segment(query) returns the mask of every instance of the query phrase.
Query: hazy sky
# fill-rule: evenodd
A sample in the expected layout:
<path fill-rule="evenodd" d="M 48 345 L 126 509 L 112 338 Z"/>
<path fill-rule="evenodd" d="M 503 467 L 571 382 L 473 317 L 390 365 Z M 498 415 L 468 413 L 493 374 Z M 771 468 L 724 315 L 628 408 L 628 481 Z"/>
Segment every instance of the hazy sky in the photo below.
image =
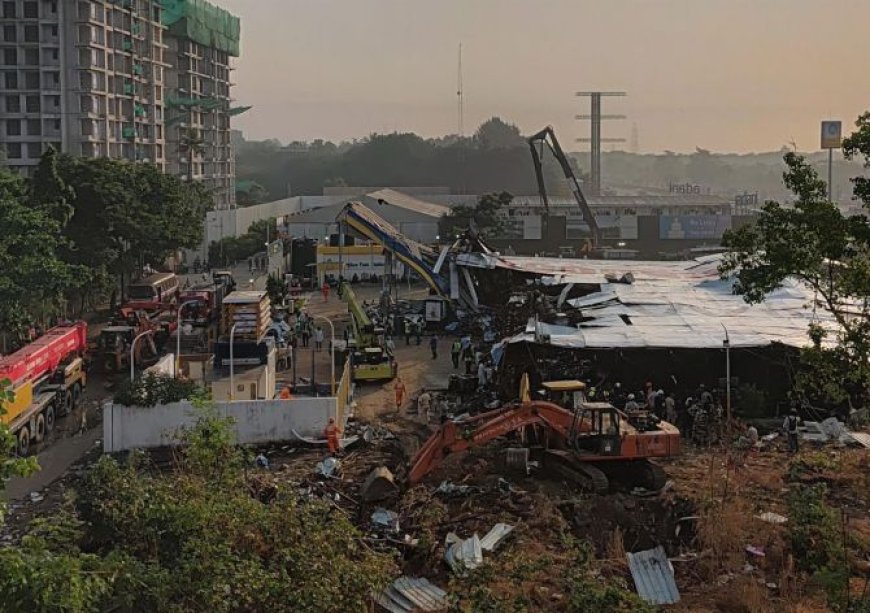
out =
<path fill-rule="evenodd" d="M 866 68 L 870 60 L 870 0 L 212 0 L 242 17 L 242 56 L 236 63 L 234 97 L 255 107 L 233 121 L 249 138 L 295 140 L 360 138 L 374 132 L 412 131 L 427 137 L 457 132 L 457 59 L 459 42 L 463 48 L 465 133 L 494 114 L 519 125 L 525 134 L 552 123 L 566 148 L 583 149 L 573 138 L 588 135 L 588 122 L 574 121 L 574 114 L 588 112 L 588 101 L 573 95 L 580 90 L 625 90 L 629 97 L 605 101 L 604 112 L 628 114 L 628 120 L 607 122 L 604 135 L 630 138 L 632 123 L 637 125 L 640 151 L 691 150 L 698 146 L 719 151 L 775 150 L 794 139 L 801 150 L 818 148 L 820 118 L 842 119 L 850 127 L 858 113 L 870 108 L 870 83 Z"/>

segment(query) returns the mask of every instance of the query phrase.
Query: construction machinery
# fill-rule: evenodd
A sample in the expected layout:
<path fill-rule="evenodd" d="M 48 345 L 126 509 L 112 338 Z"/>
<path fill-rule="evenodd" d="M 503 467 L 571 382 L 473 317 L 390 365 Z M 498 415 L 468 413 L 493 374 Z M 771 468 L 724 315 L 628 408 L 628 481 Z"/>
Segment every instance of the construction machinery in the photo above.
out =
<path fill-rule="evenodd" d="M 642 415 L 628 414 L 605 402 L 587 402 L 582 392 L 583 384 L 578 381 L 558 381 L 543 385 L 549 400 L 528 400 L 528 379 L 524 376 L 520 386 L 520 401 L 458 421 L 446 421 L 422 447 L 413 460 L 409 477 L 412 483 L 417 482 L 440 465 L 448 455 L 483 445 L 490 441 L 513 433 L 549 471 L 583 488 L 599 493 L 607 492 L 611 479 L 652 490 L 661 489 L 667 477 L 661 467 L 651 462 L 651 458 L 675 456 L 680 451 L 680 432 L 674 425 Z"/>
<path fill-rule="evenodd" d="M 16 352 L 0 359 L 0 380 L 10 380 L 14 399 L 4 404 L 5 412 L 0 418 L 17 438 L 17 450 L 20 455 L 27 455 L 32 442 L 40 442 L 53 430 L 57 417 L 65 415 L 80 403 L 86 382 L 86 373 L 84 357 L 87 346 L 87 326 L 83 321 L 68 325 L 57 326 Z"/>
<path fill-rule="evenodd" d="M 343 282 L 341 288 L 341 295 L 346 302 L 351 315 L 353 330 L 353 343 L 350 349 L 352 377 L 354 381 L 366 381 L 389 380 L 396 376 L 398 367 L 394 356 L 383 347 L 378 344 L 377 339 L 385 333 L 383 327 L 377 326 L 371 320 L 364 305 L 360 303 L 348 282 Z"/>
<path fill-rule="evenodd" d="M 391 380 L 397 375 L 398 366 L 394 357 L 382 347 L 375 346 L 353 350 L 351 365 L 353 381 L 368 381 Z"/>
<path fill-rule="evenodd" d="M 602 232 L 587 202 L 570 162 L 561 147 L 552 126 L 548 126 L 528 138 L 528 142 L 533 160 L 539 193 L 544 207 L 544 213 L 542 217 L 542 236 L 546 237 L 547 233 L 549 213 L 549 202 L 542 164 L 544 147 L 548 147 L 559 164 L 585 222 L 589 228 L 591 236 L 591 248 L 595 249 L 601 246 Z"/>
<path fill-rule="evenodd" d="M 121 372 L 130 367 L 130 352 L 132 344 L 137 336 L 145 332 L 152 332 L 136 344 L 133 356 L 134 364 L 140 368 L 146 365 L 146 354 L 150 360 L 156 360 L 158 356 L 158 345 L 168 337 L 168 323 L 154 321 L 141 311 L 135 314 L 127 314 L 126 318 L 102 329 L 96 347 L 96 353 L 103 368 L 107 373 Z"/>

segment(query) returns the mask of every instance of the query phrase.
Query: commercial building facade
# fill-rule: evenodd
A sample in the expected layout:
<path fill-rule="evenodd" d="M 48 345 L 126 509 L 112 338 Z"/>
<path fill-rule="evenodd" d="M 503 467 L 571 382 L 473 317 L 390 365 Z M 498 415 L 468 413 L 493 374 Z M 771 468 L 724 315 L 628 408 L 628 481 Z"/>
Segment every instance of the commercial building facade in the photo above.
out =
<path fill-rule="evenodd" d="M 181 128 L 202 129 L 203 148 L 196 147 L 193 179 L 204 181 L 213 193 L 216 207 L 232 207 L 234 200 L 232 151 L 229 144 L 230 53 L 211 47 L 213 40 L 232 39 L 232 51 L 238 56 L 238 19 L 202 0 L 3 0 L 0 4 L 0 146 L 5 165 L 28 176 L 48 147 L 76 156 L 99 157 L 153 163 L 162 170 L 188 176 L 186 160 L 191 156 L 179 145 Z M 225 37 L 212 37 L 187 25 L 205 14 L 221 14 Z M 172 103 L 179 98 L 194 99 L 179 113 Z M 201 119 L 200 105 L 210 105 L 208 120 Z M 205 70 L 208 82 L 200 84 L 198 70 Z M 200 45 L 195 39 L 205 40 L 209 45 Z"/>

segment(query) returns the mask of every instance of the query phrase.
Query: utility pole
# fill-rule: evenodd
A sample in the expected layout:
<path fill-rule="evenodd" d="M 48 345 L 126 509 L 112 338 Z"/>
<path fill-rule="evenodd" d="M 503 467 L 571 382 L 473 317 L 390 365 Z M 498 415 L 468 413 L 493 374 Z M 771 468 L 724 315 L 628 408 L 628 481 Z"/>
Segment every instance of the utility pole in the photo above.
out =
<path fill-rule="evenodd" d="M 601 143 L 616 143 L 625 142 L 625 138 L 602 138 L 601 133 L 601 120 L 606 119 L 625 119 L 626 115 L 618 114 L 602 114 L 601 109 L 602 97 L 626 97 L 626 92 L 582 91 L 575 93 L 576 97 L 590 97 L 590 114 L 577 114 L 574 119 L 581 120 L 590 120 L 591 133 L 589 138 L 577 138 L 577 142 L 590 142 L 590 164 L 591 178 L 590 195 L 597 196 L 601 194 Z"/>

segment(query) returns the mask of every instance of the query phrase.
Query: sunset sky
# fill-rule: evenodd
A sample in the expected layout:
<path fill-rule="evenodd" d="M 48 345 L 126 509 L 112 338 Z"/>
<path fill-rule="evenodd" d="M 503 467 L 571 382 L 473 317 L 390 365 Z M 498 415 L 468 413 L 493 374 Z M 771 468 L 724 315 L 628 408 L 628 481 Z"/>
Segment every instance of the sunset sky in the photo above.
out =
<path fill-rule="evenodd" d="M 463 48 L 465 133 L 493 115 L 518 124 L 525 134 L 552 123 L 568 149 L 584 149 L 573 138 L 588 135 L 588 122 L 574 121 L 574 114 L 588 112 L 588 101 L 573 95 L 578 90 L 625 90 L 629 97 L 605 101 L 605 112 L 627 114 L 628 120 L 607 123 L 604 135 L 630 138 L 632 123 L 637 125 L 640 152 L 691 151 L 697 146 L 718 151 L 774 150 L 794 140 L 802 151 L 818 148 L 820 119 L 833 118 L 851 124 L 859 113 L 870 108 L 870 81 L 865 74 L 870 55 L 870 0 L 212 0 L 242 17 L 242 56 L 236 63 L 234 95 L 238 103 L 255 107 L 233 121 L 250 138 L 347 140 L 378 132 L 411 131 L 430 137 L 457 132 L 457 58 L 460 41 Z"/>

